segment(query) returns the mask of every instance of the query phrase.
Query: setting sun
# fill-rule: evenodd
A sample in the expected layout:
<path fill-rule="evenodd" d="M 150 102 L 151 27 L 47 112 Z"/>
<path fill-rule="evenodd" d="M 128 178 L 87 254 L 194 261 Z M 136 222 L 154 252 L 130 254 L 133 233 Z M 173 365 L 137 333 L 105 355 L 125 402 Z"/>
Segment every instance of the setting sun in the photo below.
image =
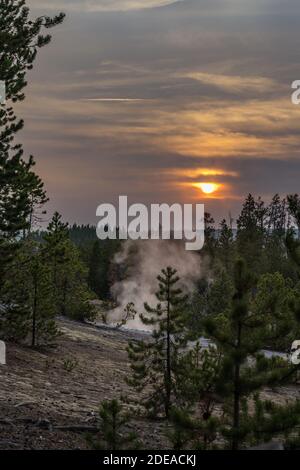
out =
<path fill-rule="evenodd" d="M 203 191 L 203 193 L 207 194 L 211 194 L 215 192 L 218 189 L 219 185 L 215 183 L 208 183 L 202 182 L 204 183 L 196 183 L 195 186 L 199 188 Z"/>

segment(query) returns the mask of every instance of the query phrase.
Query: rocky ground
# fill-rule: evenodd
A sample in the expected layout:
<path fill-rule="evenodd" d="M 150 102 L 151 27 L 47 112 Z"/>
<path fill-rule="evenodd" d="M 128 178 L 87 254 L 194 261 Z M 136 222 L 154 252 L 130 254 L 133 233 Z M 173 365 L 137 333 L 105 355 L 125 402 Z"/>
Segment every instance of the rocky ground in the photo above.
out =
<path fill-rule="evenodd" d="M 0 365 L 0 449 L 87 449 L 85 434 L 89 428 L 95 426 L 96 412 L 102 400 L 116 398 L 123 396 L 134 398 L 133 393 L 126 384 L 125 378 L 129 373 L 129 366 L 125 349 L 129 338 L 136 336 L 135 332 L 99 328 L 68 321 L 59 321 L 62 334 L 55 349 L 40 351 L 7 343 L 7 366 Z M 165 423 L 161 421 L 149 421 L 141 418 L 132 424 L 146 448 L 155 449 L 167 448 L 165 433 Z M 299 387 L 286 387 L 279 390 L 265 390 L 264 395 L 279 403 L 299 397 Z"/>

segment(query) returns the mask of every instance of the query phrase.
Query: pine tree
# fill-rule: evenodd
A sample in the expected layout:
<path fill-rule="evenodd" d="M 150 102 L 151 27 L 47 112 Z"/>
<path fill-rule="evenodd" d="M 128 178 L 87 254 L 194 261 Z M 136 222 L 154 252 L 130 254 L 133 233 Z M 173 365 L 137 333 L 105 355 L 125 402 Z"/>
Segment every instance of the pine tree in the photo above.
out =
<path fill-rule="evenodd" d="M 51 42 L 51 37 L 49 34 L 43 35 L 42 31 L 53 27 L 62 22 L 65 15 L 61 13 L 53 18 L 46 16 L 42 16 L 36 19 L 30 18 L 30 11 L 26 4 L 26 0 L 1 0 L 0 19 L 0 42 L 2 46 L 0 53 L 0 78 L 6 82 L 8 100 L 12 98 L 13 102 L 24 100 L 24 95 L 23 90 L 26 86 L 26 75 L 27 71 L 32 69 L 38 50 Z"/>
<path fill-rule="evenodd" d="M 118 400 L 114 399 L 110 401 L 103 401 L 100 407 L 99 414 L 98 428 L 99 430 L 96 436 L 88 436 L 88 442 L 91 447 L 96 450 L 111 450 L 113 451 L 132 448 L 136 450 L 140 445 L 135 432 L 126 432 L 126 428 L 129 424 L 130 418 L 129 414 L 123 412 L 122 406 Z"/>
<path fill-rule="evenodd" d="M 214 261 L 216 245 L 217 240 L 216 237 L 216 231 L 214 227 L 215 221 L 211 214 L 206 212 L 205 211 L 204 220 L 205 244 L 204 243 L 203 253 L 208 255 L 211 263 Z"/>
<path fill-rule="evenodd" d="M 87 284 L 88 271 L 84 264 L 80 258 L 80 254 L 76 246 L 70 241 L 69 236 L 68 224 L 63 222 L 60 214 L 55 212 L 51 221 L 43 238 L 44 242 L 43 248 L 45 258 L 51 271 L 52 286 L 55 299 L 56 314 L 65 316 L 82 321 L 86 319 L 94 319 L 93 307 L 88 303 L 92 296 Z"/>
<path fill-rule="evenodd" d="M 285 235 L 286 228 L 288 223 L 287 210 L 287 203 L 286 199 L 281 199 L 279 195 L 275 194 L 273 197 L 268 209 L 268 229 L 269 235 L 275 234 L 281 237 Z"/>
<path fill-rule="evenodd" d="M 276 437 L 280 438 L 284 445 L 286 450 L 291 448 L 298 451 L 300 447 L 300 437 L 299 433 L 300 417 L 300 401 L 299 399 L 289 402 L 284 405 L 280 405 L 273 401 L 260 399 L 259 395 L 254 396 L 254 412 L 250 415 L 246 407 L 245 411 L 245 415 L 244 419 L 248 429 L 250 430 L 251 445 L 256 445 L 264 442 L 268 442 Z M 281 384 L 282 386 L 285 382 L 283 380 Z"/>
<path fill-rule="evenodd" d="M 47 228 L 47 231 L 44 237 L 45 240 L 51 250 L 53 255 L 55 256 L 61 252 L 58 248 L 63 242 L 69 239 L 68 223 L 62 222 L 62 217 L 57 211 L 53 215 L 52 219 Z M 56 249 L 58 252 L 57 254 Z"/>
<path fill-rule="evenodd" d="M 218 252 L 219 258 L 222 264 L 226 270 L 231 270 L 234 256 L 234 242 L 233 231 L 231 227 L 227 223 L 225 219 L 223 219 L 220 224 L 221 229 L 218 240 Z"/>
<path fill-rule="evenodd" d="M 117 323 L 116 327 L 119 328 L 126 325 L 128 321 L 133 320 L 134 320 L 135 317 L 137 313 L 136 309 L 135 311 L 135 306 L 133 302 L 129 302 L 125 307 L 123 313 L 123 315 L 119 322 L 120 323 Z"/>
<path fill-rule="evenodd" d="M 31 233 L 35 225 L 43 221 L 43 216 L 47 213 L 44 209 L 45 204 L 49 201 L 44 188 L 44 184 L 40 177 L 30 169 L 36 164 L 31 158 L 31 162 L 29 167 L 24 175 L 24 186 L 27 190 L 28 196 L 29 207 L 26 226 L 23 231 L 23 238 L 28 237 Z"/>
<path fill-rule="evenodd" d="M 15 259 L 8 278 L 5 285 L 4 294 L 6 309 L 2 319 L 1 326 L 2 335 L 9 340 L 18 341 L 28 341 L 32 347 L 40 345 L 47 345 L 54 342 L 58 334 L 58 330 L 55 321 L 55 303 L 52 288 L 50 270 L 46 263 L 39 245 L 33 242 L 25 242 Z"/>
<path fill-rule="evenodd" d="M 296 268 L 298 276 L 298 282 L 295 286 L 293 291 L 294 297 L 290 302 L 290 306 L 296 322 L 296 327 L 293 333 L 295 335 L 293 339 L 294 340 L 298 339 L 300 334 L 300 242 L 295 236 L 294 230 L 291 229 L 287 234 L 286 239 L 286 244 L 289 256 Z"/>
<path fill-rule="evenodd" d="M 56 301 L 58 314 L 80 321 L 89 320 L 94 320 L 95 313 L 93 308 L 89 301 L 94 297 L 87 284 L 88 270 L 80 258 L 80 254 L 77 248 L 69 240 L 64 243 L 64 262 L 58 266 L 57 275 Z"/>
<path fill-rule="evenodd" d="M 217 395 L 216 391 L 219 375 L 219 369 L 222 357 L 219 351 L 213 345 L 206 349 L 201 347 L 198 341 L 194 348 L 183 355 L 180 360 L 180 378 L 178 381 L 178 391 L 181 398 L 181 406 L 172 409 L 171 416 L 172 430 L 168 432 L 168 436 L 176 450 L 183 449 L 182 444 L 188 444 L 194 449 L 198 449 L 207 450 L 213 443 L 217 436 L 218 419 L 213 415 L 217 401 Z"/>
<path fill-rule="evenodd" d="M 255 200 L 253 196 L 249 194 L 244 202 L 241 213 L 237 221 L 237 246 L 239 255 L 244 258 L 252 272 L 257 272 L 261 266 L 261 260 L 263 251 L 265 230 L 264 224 L 267 216 L 267 211 L 262 200 L 261 199 Z"/>
<path fill-rule="evenodd" d="M 192 418 L 188 410 L 177 408 L 173 408 L 170 413 L 170 425 L 166 431 L 166 436 L 172 445 L 173 449 L 177 451 L 184 449 L 186 449 L 189 444 L 193 439 L 195 432 L 196 425 Z"/>
<path fill-rule="evenodd" d="M 214 442 L 217 436 L 218 421 L 214 416 L 206 420 L 195 418 L 195 415 L 187 410 L 178 408 L 172 408 L 170 416 L 171 429 L 167 429 L 166 434 L 173 447 L 174 450 L 180 450 L 189 448 L 195 450 L 208 450 L 218 448 Z"/>
<path fill-rule="evenodd" d="M 143 402 L 150 414 L 155 415 L 163 411 L 168 419 L 171 408 L 177 397 L 177 382 L 180 351 L 184 350 L 186 343 L 186 304 L 187 298 L 177 286 L 179 279 L 174 269 L 168 267 L 158 276 L 159 286 L 159 291 L 155 294 L 159 302 L 154 309 L 145 303 L 145 314 L 139 315 L 144 324 L 153 328 L 151 341 L 129 341 L 128 351 L 133 377 L 128 381 L 139 391 L 144 389 L 148 390 L 148 397 Z"/>
<path fill-rule="evenodd" d="M 232 297 L 233 289 L 233 281 L 231 277 L 228 272 L 223 269 L 215 272 L 215 278 L 209 287 L 207 294 L 206 303 L 206 315 L 214 315 L 223 313 L 227 311 L 230 307 Z"/>
<path fill-rule="evenodd" d="M 269 343 L 265 345 L 275 350 L 289 350 L 291 344 L 295 337 L 296 325 L 290 306 L 294 296 L 293 288 L 290 279 L 285 279 L 279 272 L 273 273 L 263 274 L 258 280 L 256 287 L 255 297 L 251 303 L 251 308 L 252 312 L 259 316 L 264 317 L 268 323 L 269 337 Z"/>
<path fill-rule="evenodd" d="M 298 194 L 287 195 L 288 208 L 289 212 L 292 216 L 297 226 L 298 232 L 298 239 L 300 236 L 300 198 Z"/>
<path fill-rule="evenodd" d="M 229 441 L 232 450 L 238 450 L 247 439 L 253 430 L 249 424 L 249 414 L 247 408 L 250 398 L 264 386 L 268 384 L 277 385 L 288 372 L 289 368 L 288 364 L 277 358 L 268 359 L 263 356 L 261 351 L 268 343 L 273 334 L 269 327 L 268 317 L 261 313 L 253 311 L 250 307 L 250 302 L 253 295 L 255 283 L 252 277 L 247 270 L 245 264 L 242 260 L 238 260 L 235 265 L 234 276 L 234 292 L 230 311 L 224 316 L 208 317 L 205 321 L 205 328 L 207 336 L 215 343 L 222 355 L 222 359 L 220 367 L 220 373 L 216 389 L 222 398 L 226 399 L 224 409 L 226 419 L 223 429 L 224 436 Z"/>
<path fill-rule="evenodd" d="M 279 272 L 286 278 L 290 277 L 291 279 L 295 279 L 295 271 L 287 256 L 285 242 L 286 232 L 290 223 L 289 216 L 287 210 L 287 202 L 285 199 L 281 199 L 279 195 L 275 194 L 268 208 L 268 214 L 266 226 L 263 257 L 261 260 L 262 269 L 259 271 L 266 273 L 274 273 Z"/>
<path fill-rule="evenodd" d="M 69 238 L 68 227 L 68 223 L 62 222 L 62 216 L 57 212 L 55 212 L 50 223 L 49 224 L 46 232 L 43 237 L 45 242 L 44 247 L 45 254 L 45 258 L 48 258 L 48 262 L 51 267 L 53 284 L 53 288 L 55 297 L 57 298 L 57 292 L 60 287 L 58 276 L 58 272 L 60 267 L 66 262 L 66 243 Z"/>
<path fill-rule="evenodd" d="M 256 406 L 255 415 L 249 419 L 250 423 L 249 427 L 253 429 L 253 437 L 256 441 L 263 439 L 267 441 L 277 435 L 281 437 L 281 439 L 285 438 L 285 448 L 288 449 L 300 450 L 300 435 L 299 431 L 300 419 L 300 400 L 296 399 L 294 402 L 288 403 L 284 406 L 262 400 L 257 396 L 255 402 Z M 299 285 L 296 285 L 293 291 L 294 296 L 289 298 L 290 309 L 294 316 L 295 322 L 291 329 L 291 335 L 289 340 L 293 341 L 299 337 L 300 327 L 300 292 Z M 291 230 L 287 233 L 286 242 L 288 252 L 298 271 L 300 278 L 300 242 L 295 237 L 294 230 Z M 297 382 L 297 373 L 299 375 L 300 363 L 292 363 L 289 369 L 283 375 L 281 379 L 281 386 L 286 382 Z M 297 203 L 297 196 L 291 203 Z M 277 297 L 277 292 L 274 292 L 273 296 Z M 281 299 L 286 297 L 279 294 Z M 287 308 L 280 309 L 284 312 Z M 293 210 L 298 209 L 294 206 Z M 274 290 L 277 288 L 275 284 Z"/>
<path fill-rule="evenodd" d="M 3 285 L 5 275 L 19 245 L 16 238 L 23 230 L 29 230 L 35 205 L 45 203 L 45 196 L 41 181 L 32 171 L 34 164 L 32 156 L 27 161 L 23 159 L 23 150 L 21 144 L 14 144 L 14 136 L 23 126 L 23 120 L 18 120 L 11 105 L 0 105 L 0 112 L 0 289 Z M 63 21 L 65 15 L 61 14 L 53 18 L 43 16 L 34 20 L 29 17 L 29 11 L 24 0 L 1 0 L 0 17 L 0 80 L 5 82 L 7 103 L 21 101 L 25 98 L 24 89 L 27 85 L 26 78 L 27 71 L 32 69 L 38 50 L 50 42 L 51 36 L 42 34 L 43 29 L 55 26 Z"/>
<path fill-rule="evenodd" d="M 99 241 L 101 240 L 96 240 L 93 245 L 93 246 L 89 262 L 89 273 L 88 280 L 90 288 L 95 292 L 100 299 L 106 299 L 109 294 L 109 281 L 108 277 L 109 267 L 111 260 L 111 255 L 109 247 L 109 240 Z"/>

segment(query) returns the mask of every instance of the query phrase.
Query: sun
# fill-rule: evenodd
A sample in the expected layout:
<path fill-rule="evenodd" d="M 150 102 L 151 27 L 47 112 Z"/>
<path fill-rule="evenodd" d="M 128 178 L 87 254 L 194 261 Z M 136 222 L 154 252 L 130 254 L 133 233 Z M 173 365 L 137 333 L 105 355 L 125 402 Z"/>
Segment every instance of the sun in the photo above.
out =
<path fill-rule="evenodd" d="M 201 183 L 196 183 L 195 186 L 202 190 L 203 193 L 207 194 L 211 194 L 215 192 L 219 187 L 219 185 L 215 183 L 205 182 Z"/>

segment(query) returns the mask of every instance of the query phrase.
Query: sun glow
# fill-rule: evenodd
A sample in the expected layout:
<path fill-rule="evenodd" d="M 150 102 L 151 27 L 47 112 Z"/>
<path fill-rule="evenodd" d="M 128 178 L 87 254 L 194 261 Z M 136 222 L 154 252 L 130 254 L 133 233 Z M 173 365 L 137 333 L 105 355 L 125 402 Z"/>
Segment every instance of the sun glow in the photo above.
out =
<path fill-rule="evenodd" d="M 219 187 L 219 185 L 215 183 L 204 182 L 202 183 L 195 183 L 195 185 L 194 186 L 202 190 L 203 193 L 207 194 L 211 194 L 215 192 Z"/>

